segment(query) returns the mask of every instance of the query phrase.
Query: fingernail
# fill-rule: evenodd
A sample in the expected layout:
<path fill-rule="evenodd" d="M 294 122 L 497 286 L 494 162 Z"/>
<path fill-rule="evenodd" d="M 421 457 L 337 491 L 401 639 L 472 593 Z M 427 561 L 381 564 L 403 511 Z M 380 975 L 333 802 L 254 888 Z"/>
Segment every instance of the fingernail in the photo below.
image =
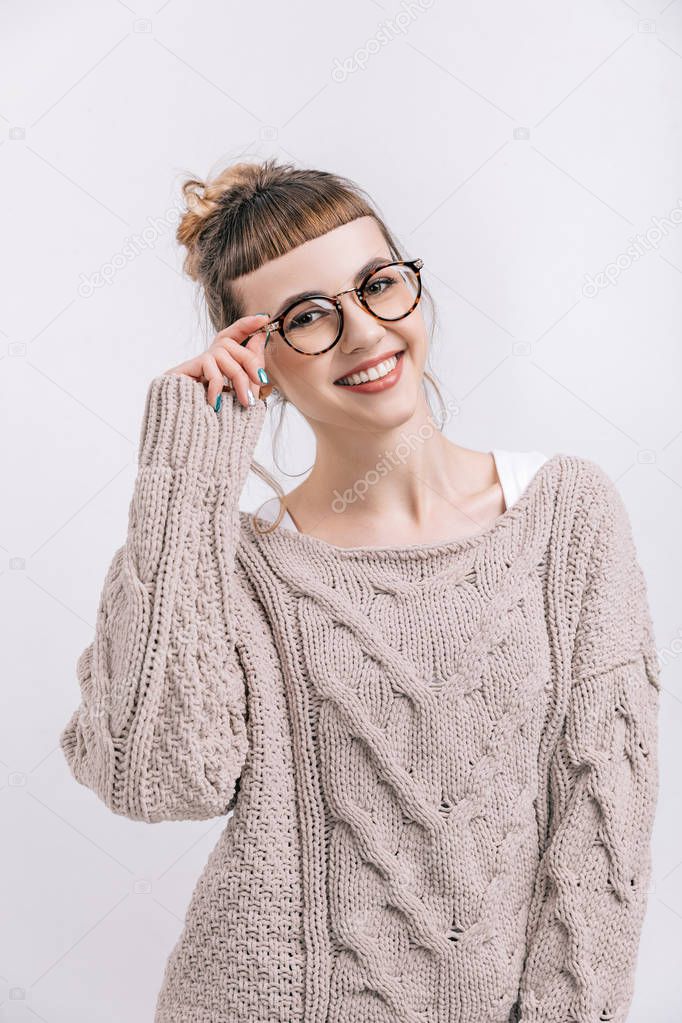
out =
<path fill-rule="evenodd" d="M 253 394 L 251 389 L 250 388 L 247 390 L 247 394 L 248 404 L 252 407 L 255 403 L 255 398 Z"/>
<path fill-rule="evenodd" d="M 222 402 L 222 393 L 219 393 L 216 399 L 214 407 L 216 414 L 220 410 Z"/>
<path fill-rule="evenodd" d="M 267 373 L 264 368 L 259 368 L 257 372 L 258 372 L 258 376 L 262 384 L 266 384 L 270 381 Z"/>
<path fill-rule="evenodd" d="M 264 317 L 269 317 L 270 314 L 268 313 L 256 313 L 252 315 Z"/>

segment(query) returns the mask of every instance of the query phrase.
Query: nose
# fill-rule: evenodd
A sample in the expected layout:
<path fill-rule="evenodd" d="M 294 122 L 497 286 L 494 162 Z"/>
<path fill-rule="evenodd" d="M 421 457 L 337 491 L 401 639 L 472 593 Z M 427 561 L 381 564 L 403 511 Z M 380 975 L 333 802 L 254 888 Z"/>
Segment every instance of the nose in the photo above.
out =
<path fill-rule="evenodd" d="M 366 348 L 370 348 L 383 338 L 386 332 L 384 324 L 373 316 L 368 310 L 364 308 L 355 292 L 346 292 L 339 299 L 343 307 L 343 331 L 338 346 L 345 352 L 352 352 Z"/>

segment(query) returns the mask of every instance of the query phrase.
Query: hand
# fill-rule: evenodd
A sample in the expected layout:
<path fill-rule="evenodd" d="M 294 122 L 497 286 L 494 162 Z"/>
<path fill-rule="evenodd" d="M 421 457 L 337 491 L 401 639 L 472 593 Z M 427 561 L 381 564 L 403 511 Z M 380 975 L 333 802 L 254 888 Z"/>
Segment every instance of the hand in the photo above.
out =
<path fill-rule="evenodd" d="M 230 381 L 234 392 L 244 406 L 248 406 L 248 389 L 252 392 L 255 399 L 267 397 L 272 389 L 272 384 L 262 384 L 257 370 L 264 367 L 265 332 L 258 329 L 258 324 L 268 322 L 268 315 L 257 314 L 240 318 L 219 332 L 205 352 L 164 372 L 170 374 L 187 375 L 193 379 L 208 384 L 207 399 L 214 409 L 217 396 L 225 390 L 226 380 Z M 254 331 L 259 331 L 242 347 L 241 342 Z"/>

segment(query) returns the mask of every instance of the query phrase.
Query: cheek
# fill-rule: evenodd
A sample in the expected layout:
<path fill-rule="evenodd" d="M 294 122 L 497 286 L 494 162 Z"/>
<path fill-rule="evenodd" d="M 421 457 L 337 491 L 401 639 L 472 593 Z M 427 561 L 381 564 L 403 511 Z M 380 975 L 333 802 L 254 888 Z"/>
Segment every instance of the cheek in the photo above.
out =
<path fill-rule="evenodd" d="M 420 315 L 406 318 L 403 324 L 396 333 L 402 341 L 408 347 L 411 361 L 416 368 L 420 370 L 424 367 L 428 354 L 429 340 L 424 319 Z"/>
<path fill-rule="evenodd" d="M 315 403 L 316 397 L 327 383 L 329 371 L 329 365 L 324 356 L 309 357 L 295 352 L 282 342 L 271 351 L 271 344 L 265 351 L 265 366 L 273 382 L 284 396 L 302 409 Z"/>
<path fill-rule="evenodd" d="M 428 335 L 423 318 L 420 313 L 419 318 L 415 318 L 414 323 L 410 323 L 407 334 L 405 339 L 409 347 L 413 362 L 422 370 L 428 355 Z"/>
<path fill-rule="evenodd" d="M 264 350 L 264 366 L 274 382 L 281 383 L 283 387 L 294 371 L 295 361 L 295 355 L 283 341 L 276 335 L 272 335 Z"/>

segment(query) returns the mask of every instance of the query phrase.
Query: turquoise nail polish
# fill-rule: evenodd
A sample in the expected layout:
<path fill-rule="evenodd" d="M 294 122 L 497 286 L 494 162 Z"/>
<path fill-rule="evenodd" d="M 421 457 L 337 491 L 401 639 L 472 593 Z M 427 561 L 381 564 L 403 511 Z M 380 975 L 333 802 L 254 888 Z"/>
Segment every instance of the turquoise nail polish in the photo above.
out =
<path fill-rule="evenodd" d="M 258 376 L 262 384 L 266 384 L 270 381 L 267 373 L 264 368 L 259 368 L 257 372 L 258 372 Z"/>
<path fill-rule="evenodd" d="M 220 410 L 222 402 L 222 393 L 219 393 L 216 399 L 214 408 L 216 413 Z"/>

